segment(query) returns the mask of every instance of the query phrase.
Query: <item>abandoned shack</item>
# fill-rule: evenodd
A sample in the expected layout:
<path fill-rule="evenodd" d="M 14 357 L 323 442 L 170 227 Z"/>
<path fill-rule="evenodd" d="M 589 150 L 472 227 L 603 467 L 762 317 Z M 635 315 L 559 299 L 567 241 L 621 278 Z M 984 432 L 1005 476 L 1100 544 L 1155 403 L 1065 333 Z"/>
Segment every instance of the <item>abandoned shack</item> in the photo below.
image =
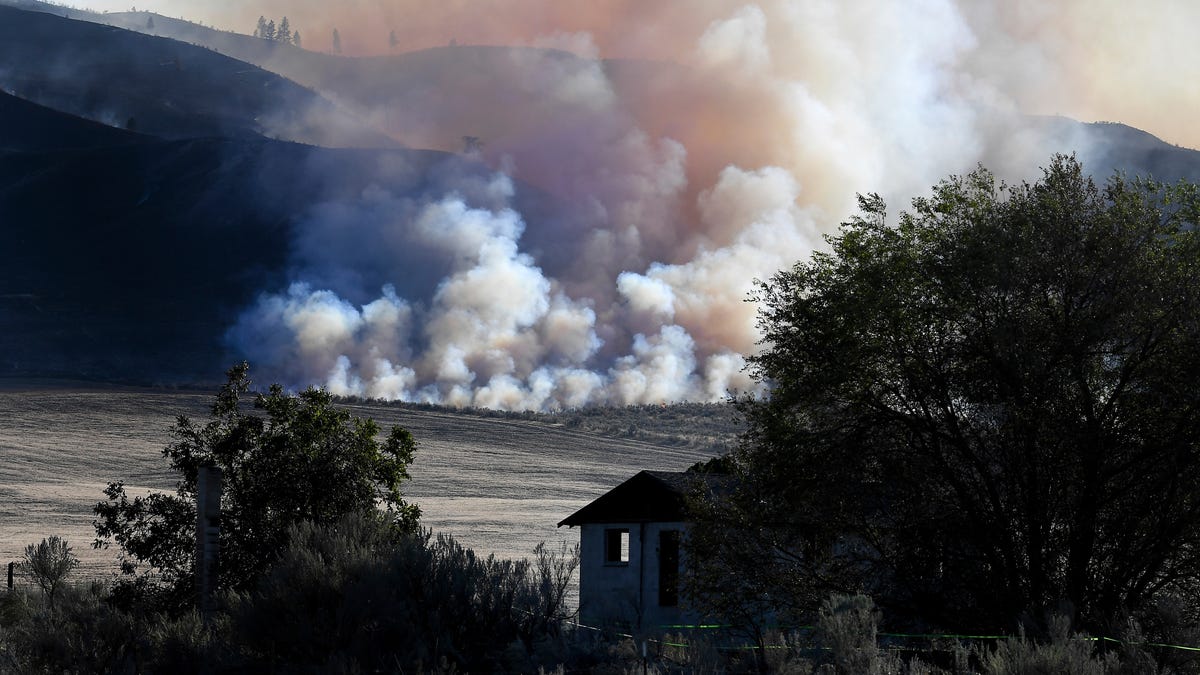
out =
<path fill-rule="evenodd" d="M 635 630 L 669 629 L 695 623 L 699 618 L 681 604 L 681 577 L 686 562 L 682 545 L 689 526 L 686 497 L 697 481 L 703 481 L 713 488 L 725 478 L 705 474 L 681 472 L 641 471 L 561 521 L 558 526 L 581 527 L 581 551 L 579 604 L 581 624 L 597 626 L 620 626 Z"/>

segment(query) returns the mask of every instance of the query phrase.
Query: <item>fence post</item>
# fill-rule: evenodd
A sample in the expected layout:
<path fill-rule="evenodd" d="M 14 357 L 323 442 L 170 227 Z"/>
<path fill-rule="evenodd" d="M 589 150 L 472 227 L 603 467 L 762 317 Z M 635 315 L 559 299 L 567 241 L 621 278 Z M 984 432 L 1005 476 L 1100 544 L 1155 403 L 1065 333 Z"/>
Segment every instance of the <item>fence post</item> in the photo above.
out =
<path fill-rule="evenodd" d="M 9 562 L 7 572 L 7 587 L 9 591 L 12 591 L 14 587 L 14 573 L 16 562 Z"/>
<path fill-rule="evenodd" d="M 215 607 L 213 598 L 217 583 L 217 572 L 219 559 L 220 511 L 220 501 L 222 490 L 222 470 L 214 466 L 203 466 L 198 469 L 197 486 L 196 563 L 196 587 L 198 608 L 206 624 L 210 619 Z"/>

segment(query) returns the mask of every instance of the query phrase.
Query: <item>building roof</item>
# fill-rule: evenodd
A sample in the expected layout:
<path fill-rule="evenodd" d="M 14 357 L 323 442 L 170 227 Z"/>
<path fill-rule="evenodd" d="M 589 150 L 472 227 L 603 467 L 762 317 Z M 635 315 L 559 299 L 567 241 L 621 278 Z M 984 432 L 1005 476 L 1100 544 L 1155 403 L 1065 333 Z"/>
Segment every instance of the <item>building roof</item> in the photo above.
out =
<path fill-rule="evenodd" d="M 641 471 L 558 523 L 558 527 L 598 523 L 661 522 L 674 522 L 687 520 L 686 496 L 698 482 L 711 491 L 722 491 L 731 480 L 728 476 L 700 473 L 649 471 Z"/>

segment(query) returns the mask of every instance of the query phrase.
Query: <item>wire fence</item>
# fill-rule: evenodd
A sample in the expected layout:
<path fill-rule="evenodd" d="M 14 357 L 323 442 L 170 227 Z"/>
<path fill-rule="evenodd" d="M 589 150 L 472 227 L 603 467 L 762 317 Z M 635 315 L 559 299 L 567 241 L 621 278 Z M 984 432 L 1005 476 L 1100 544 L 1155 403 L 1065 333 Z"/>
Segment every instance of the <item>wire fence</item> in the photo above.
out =
<path fill-rule="evenodd" d="M 1019 636 L 999 634 L 942 633 L 907 633 L 882 631 L 876 633 L 877 638 L 937 641 L 993 641 L 1015 639 Z M 1105 636 L 1080 636 L 1069 638 L 1075 641 L 1083 641 L 1126 646 L 1170 649 L 1200 653 L 1200 646 L 1179 645 L 1159 642 L 1126 640 Z M 567 621 L 567 625 L 576 628 L 633 640 L 643 640 L 649 643 L 684 649 L 689 648 L 690 644 L 647 637 L 641 637 L 609 628 L 590 626 L 577 621 Z M 737 626 L 715 623 L 697 623 L 693 624 L 662 624 L 654 627 L 664 632 L 685 631 L 732 630 Z M 778 632 L 815 632 L 816 627 L 809 625 L 776 626 L 769 629 Z M 786 645 L 757 645 L 745 644 L 734 648 L 749 650 L 790 648 Z M 937 648 L 928 651 L 943 651 Z M 914 649 L 910 646 L 904 650 Z"/>

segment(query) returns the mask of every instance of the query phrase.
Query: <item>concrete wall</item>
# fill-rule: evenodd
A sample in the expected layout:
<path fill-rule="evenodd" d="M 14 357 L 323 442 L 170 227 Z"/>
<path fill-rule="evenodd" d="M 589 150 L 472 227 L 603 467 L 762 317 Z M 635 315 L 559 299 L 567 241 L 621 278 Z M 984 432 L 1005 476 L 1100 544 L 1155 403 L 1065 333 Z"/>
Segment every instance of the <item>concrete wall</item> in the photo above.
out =
<path fill-rule="evenodd" d="M 669 530 L 679 531 L 685 537 L 687 526 L 681 522 L 668 523 L 621 523 L 587 524 L 581 526 L 580 621 L 589 626 L 622 626 L 631 630 L 644 630 L 652 633 L 666 631 L 661 626 L 696 622 L 694 614 L 683 610 L 684 599 L 681 591 L 678 606 L 664 607 L 659 605 L 660 553 L 659 549 L 660 533 Z M 605 560 L 605 532 L 612 529 L 629 529 L 629 559 L 627 563 L 610 563 Z M 686 559 L 680 554 L 680 574 L 681 582 Z"/>

